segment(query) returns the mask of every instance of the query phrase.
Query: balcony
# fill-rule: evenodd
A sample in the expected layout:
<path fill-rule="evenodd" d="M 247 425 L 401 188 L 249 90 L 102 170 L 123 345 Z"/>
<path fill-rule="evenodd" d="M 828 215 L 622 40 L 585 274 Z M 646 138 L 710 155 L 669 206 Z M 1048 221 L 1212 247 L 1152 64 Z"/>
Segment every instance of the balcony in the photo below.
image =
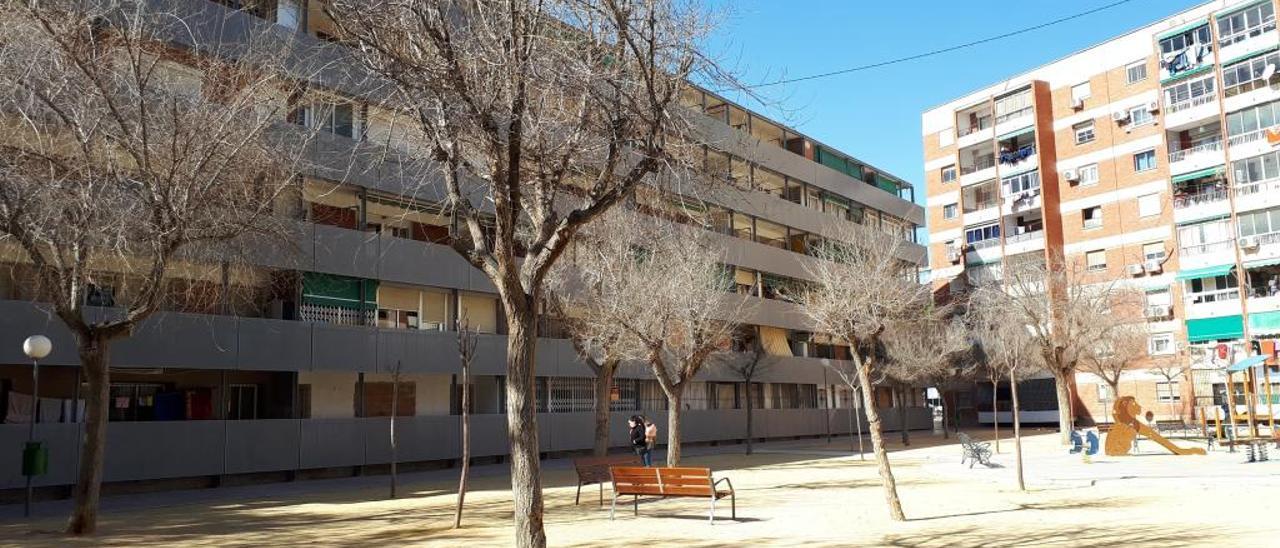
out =
<path fill-rule="evenodd" d="M 1219 27 L 1221 34 L 1219 38 L 1219 59 L 1226 63 L 1236 59 L 1240 59 L 1273 47 L 1277 45 L 1276 25 L 1274 15 L 1269 20 L 1262 24 L 1234 31 L 1223 30 L 1226 18 L 1219 20 Z M 1231 18 L 1245 19 L 1245 13 L 1234 14 Z"/>
<path fill-rule="evenodd" d="M 1240 314 L 1239 289 L 1233 287 L 1197 293 L 1188 294 L 1185 300 L 1187 319 L 1193 319 L 1226 316 Z"/>
<path fill-rule="evenodd" d="M 966 225 L 974 225 L 994 221 L 999 215 L 999 210 L 996 201 L 992 200 L 976 204 L 970 209 L 967 205 L 964 211 L 964 221 Z"/>
<path fill-rule="evenodd" d="M 1228 240 L 1186 246 L 1180 247 L 1179 264 L 1181 269 L 1186 270 L 1201 268 L 1215 265 L 1235 263 L 1235 239 Z"/>
<path fill-rule="evenodd" d="M 986 102 L 957 113 L 956 122 L 957 144 L 958 148 L 963 148 L 994 138 L 994 123 L 990 105 Z"/>
<path fill-rule="evenodd" d="M 1225 158 L 1222 140 L 1220 134 L 1194 143 L 1185 148 L 1170 151 L 1168 159 L 1171 176 L 1183 174 L 1221 165 L 1225 162 Z"/>
<path fill-rule="evenodd" d="M 999 237 L 969 243 L 966 248 L 965 259 L 966 264 L 984 264 L 998 261 L 1002 255 Z"/>
<path fill-rule="evenodd" d="M 1187 181 L 1179 181 L 1175 179 L 1173 183 L 1174 189 L 1173 205 L 1175 222 L 1184 223 L 1206 218 L 1228 214 L 1230 210 L 1230 203 L 1228 199 L 1228 192 L 1223 182 L 1219 178 L 1207 183 L 1202 183 L 1195 180 Z"/>
<path fill-rule="evenodd" d="M 1250 211 L 1280 206 L 1280 178 L 1239 185 L 1236 189 L 1236 200 L 1235 205 L 1238 212 Z"/>
<path fill-rule="evenodd" d="M 1216 119 L 1219 113 L 1217 94 L 1211 91 L 1202 95 L 1170 103 L 1164 106 L 1165 122 L 1167 128 L 1175 128 L 1196 123 L 1203 120 Z"/>
<path fill-rule="evenodd" d="M 1271 232 L 1240 238 L 1239 242 L 1242 259 L 1246 262 L 1265 260 L 1280 258 L 1280 232 Z"/>
<path fill-rule="evenodd" d="M 1280 123 L 1265 128 L 1261 128 L 1228 137 L 1228 142 L 1233 158 L 1245 158 L 1255 156 L 1270 151 L 1272 147 L 1280 143 Z"/>
<path fill-rule="evenodd" d="M 1042 204 L 1042 196 L 1040 188 L 1035 188 L 1009 194 L 1005 199 L 1002 214 L 1009 215 L 1037 210 Z"/>
<path fill-rule="evenodd" d="M 996 172 L 995 167 L 996 159 L 994 154 L 989 154 L 977 157 L 967 164 L 962 163 L 960 181 L 961 185 L 964 186 L 984 181 L 995 177 Z"/>
<path fill-rule="evenodd" d="M 999 156 L 999 161 L 1001 165 L 1001 170 L 1004 175 L 1010 175 L 1036 168 L 1038 166 L 1036 146 L 1033 141 L 1032 143 L 1022 144 L 1016 148 L 1005 149 L 1002 145 L 1002 150 Z"/>
<path fill-rule="evenodd" d="M 1007 256 L 1034 251 L 1044 250 L 1045 244 L 1044 229 L 1037 230 L 1008 236 L 1005 241 L 1004 254 Z"/>

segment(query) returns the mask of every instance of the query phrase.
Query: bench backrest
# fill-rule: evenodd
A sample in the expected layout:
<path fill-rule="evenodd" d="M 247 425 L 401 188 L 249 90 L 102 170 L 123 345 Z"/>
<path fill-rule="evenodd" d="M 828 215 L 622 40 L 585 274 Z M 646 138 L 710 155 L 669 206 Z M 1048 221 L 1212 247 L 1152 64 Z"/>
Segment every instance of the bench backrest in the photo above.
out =
<path fill-rule="evenodd" d="M 601 457 L 596 456 L 573 459 L 574 466 L 580 481 L 589 483 L 594 482 L 610 481 L 610 466 L 630 465 L 638 463 L 638 457 L 634 455 L 614 455 Z"/>
<path fill-rule="evenodd" d="M 710 468 L 677 467 L 671 468 L 619 467 L 615 466 L 610 469 L 615 492 L 622 494 L 645 494 L 675 496 L 711 496 L 713 492 L 713 482 Z"/>
<path fill-rule="evenodd" d="M 971 445 L 973 442 L 972 438 L 965 433 L 960 431 L 957 436 L 960 442 L 965 445 Z"/>

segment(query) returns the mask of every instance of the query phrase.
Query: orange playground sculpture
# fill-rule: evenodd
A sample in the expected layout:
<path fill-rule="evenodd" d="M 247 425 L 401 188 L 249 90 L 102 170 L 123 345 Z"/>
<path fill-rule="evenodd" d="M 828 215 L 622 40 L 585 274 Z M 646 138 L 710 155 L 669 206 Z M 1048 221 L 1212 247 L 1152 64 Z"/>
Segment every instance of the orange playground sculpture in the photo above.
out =
<path fill-rule="evenodd" d="M 1136 438 L 1140 434 L 1156 442 L 1176 455 L 1207 454 L 1203 448 L 1182 448 L 1172 443 L 1147 425 L 1137 419 L 1143 409 L 1132 396 L 1126 396 L 1118 399 L 1113 408 L 1114 424 L 1106 435 L 1105 446 L 1105 453 L 1109 456 L 1125 456 L 1129 454 Z"/>

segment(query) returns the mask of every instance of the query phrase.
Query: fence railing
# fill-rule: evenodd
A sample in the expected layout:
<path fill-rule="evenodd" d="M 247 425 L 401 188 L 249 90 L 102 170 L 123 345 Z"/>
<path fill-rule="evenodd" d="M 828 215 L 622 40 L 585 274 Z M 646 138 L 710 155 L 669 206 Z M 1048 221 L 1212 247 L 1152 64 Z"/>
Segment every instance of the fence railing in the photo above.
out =
<path fill-rule="evenodd" d="M 1201 153 L 1220 152 L 1223 150 L 1222 141 L 1220 137 L 1216 137 L 1209 140 L 1200 142 L 1190 147 L 1170 152 L 1169 157 L 1169 163 L 1179 162 Z"/>
<path fill-rule="evenodd" d="M 1168 105 L 1165 109 L 1166 115 L 1208 104 L 1216 100 L 1216 94 L 1208 94 L 1181 101 Z"/>
<path fill-rule="evenodd" d="M 1175 196 L 1173 201 L 1175 209 L 1181 209 L 1214 203 L 1227 200 L 1228 195 L 1226 189 L 1218 189 L 1216 190 L 1204 191 L 1191 194 L 1186 194 Z"/>

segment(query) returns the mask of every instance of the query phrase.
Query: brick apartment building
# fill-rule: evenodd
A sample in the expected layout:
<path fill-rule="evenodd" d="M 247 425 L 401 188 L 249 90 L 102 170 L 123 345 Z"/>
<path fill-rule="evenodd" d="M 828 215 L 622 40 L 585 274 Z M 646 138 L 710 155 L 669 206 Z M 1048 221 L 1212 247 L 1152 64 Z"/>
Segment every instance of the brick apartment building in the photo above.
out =
<path fill-rule="evenodd" d="M 1147 358 L 1124 374 L 1119 395 L 1131 395 L 1160 418 L 1193 418 L 1200 407 L 1225 404 L 1228 390 L 1223 368 L 1246 356 L 1246 340 L 1268 355 L 1275 380 L 1275 337 L 1280 337 L 1280 134 L 1280 43 L 1273 0 L 1215 0 L 1173 15 L 926 111 L 922 116 L 931 278 L 936 287 L 999 276 L 1004 260 L 1025 254 L 1048 257 L 1055 252 L 1086 265 L 1087 275 L 1100 281 L 1122 279 L 1143 289 L 1151 335 Z M 1110 421 L 1108 404 L 1116 397 L 1098 377 L 1082 373 L 1075 376 L 1076 415 L 1087 420 Z"/>

